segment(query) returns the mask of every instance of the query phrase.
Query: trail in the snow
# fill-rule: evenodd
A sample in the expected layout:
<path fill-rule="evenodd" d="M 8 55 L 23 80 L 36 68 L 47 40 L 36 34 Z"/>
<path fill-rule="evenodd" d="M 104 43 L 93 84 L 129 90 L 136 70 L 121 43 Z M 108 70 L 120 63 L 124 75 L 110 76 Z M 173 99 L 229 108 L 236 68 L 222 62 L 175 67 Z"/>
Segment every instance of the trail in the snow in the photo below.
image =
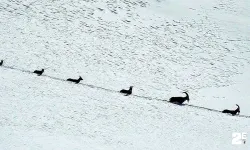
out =
<path fill-rule="evenodd" d="M 103 90 L 110 92 L 113 92 L 118 93 L 119 91 L 114 90 L 102 87 L 96 85 L 92 85 L 83 83 L 78 83 L 78 84 L 86 86 L 91 88 L 95 88 Z M 134 94 L 130 95 L 136 97 L 145 99 L 150 100 L 165 101 L 163 102 L 171 103 L 165 99 L 160 99 L 156 97 L 152 97 L 142 96 Z M 186 106 L 192 107 L 194 108 L 206 110 L 208 111 L 219 112 L 221 113 L 221 111 L 213 109 L 200 106 L 198 106 L 187 104 L 183 104 Z M 8 66 L 0 66 L 8 69 L 10 69 L 20 71 L 26 73 L 33 74 L 33 72 L 28 70 L 19 69 L 14 67 Z M 47 75 L 42 75 L 42 76 L 53 79 L 54 80 L 62 81 L 69 82 L 64 79 L 59 78 Z M 250 116 L 244 115 L 237 115 L 237 117 L 239 117 L 250 118 Z"/>

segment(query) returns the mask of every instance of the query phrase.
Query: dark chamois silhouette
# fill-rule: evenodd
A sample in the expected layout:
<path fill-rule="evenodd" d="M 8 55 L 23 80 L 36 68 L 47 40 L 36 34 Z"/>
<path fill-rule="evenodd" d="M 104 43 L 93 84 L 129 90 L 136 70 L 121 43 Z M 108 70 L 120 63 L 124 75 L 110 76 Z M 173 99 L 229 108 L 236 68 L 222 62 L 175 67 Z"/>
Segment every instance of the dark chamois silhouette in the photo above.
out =
<path fill-rule="evenodd" d="M 130 86 L 129 90 L 125 90 L 125 89 L 120 90 L 120 94 L 121 93 L 125 94 L 125 96 L 131 95 L 132 93 L 133 86 Z"/>
<path fill-rule="evenodd" d="M 238 108 L 235 110 L 228 110 L 226 109 L 221 112 L 223 113 L 228 113 L 234 116 L 235 115 L 240 113 L 240 108 L 238 104 L 236 104 Z"/>
<path fill-rule="evenodd" d="M 187 92 L 182 92 L 186 94 L 186 96 L 184 97 L 171 97 L 169 100 L 169 102 L 181 105 L 181 104 L 187 100 L 189 103 L 189 96 Z"/>
<path fill-rule="evenodd" d="M 39 76 L 43 74 L 44 70 L 44 69 L 40 70 L 35 70 L 33 73 L 37 74 Z"/>
<path fill-rule="evenodd" d="M 3 60 L 1 60 L 0 65 L 1 67 L 3 64 Z"/>
<path fill-rule="evenodd" d="M 73 82 L 77 84 L 82 80 L 83 80 L 81 76 L 79 76 L 79 79 L 74 79 L 68 78 L 67 81 L 69 81 Z"/>

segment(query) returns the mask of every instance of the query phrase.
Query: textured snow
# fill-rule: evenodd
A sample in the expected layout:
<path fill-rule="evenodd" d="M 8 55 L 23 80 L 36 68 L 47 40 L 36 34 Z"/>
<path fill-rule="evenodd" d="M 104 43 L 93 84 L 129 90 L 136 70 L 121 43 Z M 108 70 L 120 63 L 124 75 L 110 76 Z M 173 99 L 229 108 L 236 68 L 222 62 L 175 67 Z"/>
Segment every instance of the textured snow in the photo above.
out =
<path fill-rule="evenodd" d="M 232 145 L 232 132 L 245 132 L 250 133 L 250 109 L 249 81 L 250 77 L 250 20 L 250 1 L 223 0 L 193 0 L 189 1 L 179 0 L 102 0 L 48 0 L 38 1 L 2 0 L 0 6 L 0 59 L 4 59 L 4 66 L 0 68 L 0 146 L 0 150 L 53 149 L 119 149 L 182 150 L 186 149 L 195 150 L 246 150 L 250 148 L 249 140 L 243 145 Z M 187 91 L 190 95 L 190 105 L 177 106 L 166 102 L 171 96 L 183 96 L 182 91 Z M 235 109 L 238 103 L 241 107 L 241 117 L 234 117 L 218 112 L 224 109 Z M 126 97 L 118 93 L 120 89 L 128 87 L 134 85 L 134 95 Z M 67 78 L 77 78 L 80 74 L 84 80 L 78 85 L 66 82 Z M 44 75 L 39 77 L 31 73 L 34 69 L 46 68 Z"/>

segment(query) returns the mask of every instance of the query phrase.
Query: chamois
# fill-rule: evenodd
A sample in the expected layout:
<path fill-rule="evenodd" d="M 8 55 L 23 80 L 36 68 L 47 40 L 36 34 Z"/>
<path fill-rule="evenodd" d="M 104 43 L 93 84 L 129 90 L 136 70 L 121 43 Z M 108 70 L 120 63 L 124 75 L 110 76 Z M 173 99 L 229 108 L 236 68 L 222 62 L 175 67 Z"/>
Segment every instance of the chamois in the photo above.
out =
<path fill-rule="evenodd" d="M 33 73 L 37 74 L 39 76 L 43 74 L 44 70 L 44 69 L 40 70 L 35 70 Z"/>
<path fill-rule="evenodd" d="M 3 60 L 1 60 L 0 65 L 1 67 L 3 64 Z"/>
<path fill-rule="evenodd" d="M 131 95 L 132 93 L 133 86 L 130 86 L 129 90 L 125 90 L 125 89 L 120 90 L 120 94 L 121 93 L 125 94 L 125 96 Z"/>
<path fill-rule="evenodd" d="M 240 108 L 238 104 L 236 104 L 238 108 L 235 110 L 228 110 L 226 109 L 221 112 L 224 113 L 228 113 L 234 116 L 235 115 L 238 113 L 239 115 L 240 111 Z"/>
<path fill-rule="evenodd" d="M 74 79 L 68 78 L 67 81 L 69 81 L 73 82 L 77 84 L 82 80 L 83 80 L 81 76 L 79 76 L 79 79 Z"/>
<path fill-rule="evenodd" d="M 181 105 L 181 104 L 187 100 L 189 103 L 189 96 L 187 92 L 182 92 L 186 94 L 186 96 L 184 97 L 171 97 L 169 100 L 169 102 Z"/>

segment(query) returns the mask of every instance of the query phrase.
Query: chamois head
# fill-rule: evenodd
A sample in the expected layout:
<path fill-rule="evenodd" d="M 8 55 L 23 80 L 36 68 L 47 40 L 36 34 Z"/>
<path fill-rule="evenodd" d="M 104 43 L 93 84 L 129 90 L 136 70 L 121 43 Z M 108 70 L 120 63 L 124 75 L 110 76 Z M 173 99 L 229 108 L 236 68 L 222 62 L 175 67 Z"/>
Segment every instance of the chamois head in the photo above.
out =
<path fill-rule="evenodd" d="M 186 97 L 185 97 L 188 102 L 189 102 L 189 96 L 187 92 L 182 92 L 186 94 Z"/>
<path fill-rule="evenodd" d="M 129 90 L 132 90 L 133 86 L 130 86 Z"/>
<path fill-rule="evenodd" d="M 80 75 L 78 80 L 83 80 L 81 76 Z"/>
<path fill-rule="evenodd" d="M 236 109 L 236 111 L 240 113 L 240 108 L 238 104 L 235 105 L 239 108 Z"/>

